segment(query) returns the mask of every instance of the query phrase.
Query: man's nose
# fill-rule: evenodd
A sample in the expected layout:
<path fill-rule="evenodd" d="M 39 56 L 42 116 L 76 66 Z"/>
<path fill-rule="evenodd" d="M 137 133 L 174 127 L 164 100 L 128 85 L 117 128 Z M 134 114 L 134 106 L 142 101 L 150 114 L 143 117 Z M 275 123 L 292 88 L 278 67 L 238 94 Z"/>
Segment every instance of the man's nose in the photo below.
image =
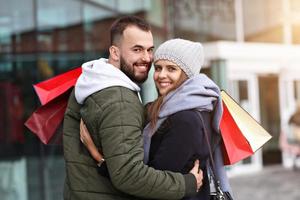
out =
<path fill-rule="evenodd" d="M 143 61 L 146 62 L 150 62 L 154 59 L 153 58 L 152 52 L 145 51 L 143 55 Z"/>

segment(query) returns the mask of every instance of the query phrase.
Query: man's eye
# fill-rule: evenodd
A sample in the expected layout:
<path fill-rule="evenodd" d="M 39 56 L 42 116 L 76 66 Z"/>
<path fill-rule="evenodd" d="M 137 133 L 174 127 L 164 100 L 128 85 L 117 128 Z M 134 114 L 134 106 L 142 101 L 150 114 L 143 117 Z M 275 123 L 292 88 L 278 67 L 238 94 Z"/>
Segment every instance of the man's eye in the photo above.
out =
<path fill-rule="evenodd" d="M 134 49 L 133 50 L 133 51 L 138 52 L 140 52 L 142 50 L 138 48 Z"/>
<path fill-rule="evenodd" d="M 148 48 L 148 52 L 152 53 L 154 50 L 153 48 L 149 49 Z"/>

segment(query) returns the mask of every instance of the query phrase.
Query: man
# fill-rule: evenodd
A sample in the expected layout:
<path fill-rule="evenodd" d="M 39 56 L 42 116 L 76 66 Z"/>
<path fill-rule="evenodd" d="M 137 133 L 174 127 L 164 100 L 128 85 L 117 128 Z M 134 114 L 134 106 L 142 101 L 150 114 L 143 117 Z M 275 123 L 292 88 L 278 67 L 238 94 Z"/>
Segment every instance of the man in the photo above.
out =
<path fill-rule="evenodd" d="M 111 45 L 109 49 L 109 59 L 100 59 L 82 64 L 83 72 L 76 83 L 75 90 L 70 97 L 67 109 L 65 114 L 63 136 L 64 154 L 66 162 L 66 178 L 64 192 L 64 199 L 135 199 L 132 196 L 155 199 L 180 199 L 186 196 L 193 196 L 202 183 L 202 172 L 198 173 L 198 164 L 192 169 L 191 173 L 185 175 L 164 171 L 158 171 L 143 164 L 143 152 L 142 131 L 144 124 L 144 110 L 138 96 L 139 88 L 138 84 L 144 82 L 147 78 L 152 61 L 153 45 L 153 39 L 150 27 L 145 21 L 136 17 L 129 16 L 118 19 L 111 27 Z M 97 170 L 97 166 L 80 140 L 79 129 L 80 117 L 85 122 L 95 143 L 104 155 L 110 178 L 101 175 Z"/>

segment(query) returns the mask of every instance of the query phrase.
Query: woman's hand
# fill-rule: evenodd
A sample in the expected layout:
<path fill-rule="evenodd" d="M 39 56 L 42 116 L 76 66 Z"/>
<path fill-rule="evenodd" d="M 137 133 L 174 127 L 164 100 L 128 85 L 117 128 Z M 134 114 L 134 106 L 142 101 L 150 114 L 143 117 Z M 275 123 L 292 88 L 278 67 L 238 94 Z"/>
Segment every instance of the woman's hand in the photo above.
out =
<path fill-rule="evenodd" d="M 88 130 L 82 119 L 81 118 L 80 125 L 80 139 L 81 141 L 85 146 L 88 150 L 91 155 L 99 164 L 103 162 L 104 161 L 103 156 L 98 150 L 94 143 Z"/>
<path fill-rule="evenodd" d="M 194 166 L 191 170 L 190 173 L 191 173 L 195 176 L 197 183 L 197 192 L 198 192 L 203 183 L 202 180 L 203 182 L 203 173 L 201 169 L 199 167 L 199 160 L 197 160 L 194 162 Z"/>

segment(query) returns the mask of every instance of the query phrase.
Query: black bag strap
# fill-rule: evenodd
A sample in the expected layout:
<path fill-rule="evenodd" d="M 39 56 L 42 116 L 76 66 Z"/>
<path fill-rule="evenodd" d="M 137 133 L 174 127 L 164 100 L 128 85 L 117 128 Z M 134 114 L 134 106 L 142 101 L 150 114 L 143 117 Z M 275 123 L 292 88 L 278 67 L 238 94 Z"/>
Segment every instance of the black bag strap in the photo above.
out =
<path fill-rule="evenodd" d="M 220 182 L 217 178 L 215 174 L 216 170 L 215 164 L 212 151 L 211 144 L 209 140 L 208 134 L 205 125 L 203 118 L 200 112 L 201 111 L 197 111 L 198 115 L 202 123 L 203 127 L 203 128 L 205 139 L 207 143 L 209 151 L 209 160 L 210 165 L 207 166 L 210 174 L 212 177 L 216 188 L 217 194 L 218 195 L 220 199 L 225 199 L 223 191 L 222 191 L 220 186 Z M 211 165 L 211 169 L 210 167 Z"/>
<path fill-rule="evenodd" d="M 209 159 L 210 159 L 213 170 L 214 172 L 215 170 L 215 164 L 213 156 L 213 150 L 212 152 L 211 141 L 210 143 L 206 127 L 205 126 L 204 120 L 200 112 L 199 111 L 197 112 L 203 126 L 203 129 L 206 142 L 208 146 L 209 152 Z"/>

